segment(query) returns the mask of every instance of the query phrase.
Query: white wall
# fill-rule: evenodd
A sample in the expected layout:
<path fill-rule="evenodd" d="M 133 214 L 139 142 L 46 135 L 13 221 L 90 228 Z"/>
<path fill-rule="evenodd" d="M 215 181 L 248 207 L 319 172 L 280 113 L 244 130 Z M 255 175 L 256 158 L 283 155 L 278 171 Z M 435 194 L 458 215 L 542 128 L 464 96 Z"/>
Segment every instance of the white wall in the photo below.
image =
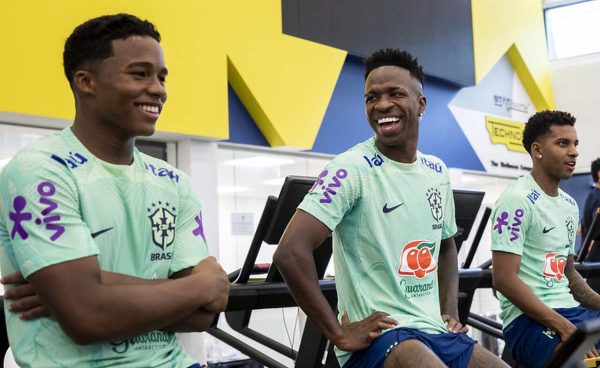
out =
<path fill-rule="evenodd" d="M 204 232 L 209 249 L 209 253 L 219 259 L 219 244 L 218 240 L 219 236 L 218 206 L 217 189 L 218 182 L 217 153 L 217 142 L 213 141 L 204 141 L 188 139 L 183 139 L 178 142 L 177 147 L 177 167 L 189 175 L 193 184 L 195 192 L 202 204 L 202 219 L 204 227 Z"/>
<path fill-rule="evenodd" d="M 593 54 L 583 56 L 552 61 L 550 65 L 551 69 L 556 109 L 570 112 L 577 118 L 576 127 L 580 141 L 579 148 L 579 156 L 577 166 L 577 172 L 590 172 L 590 162 L 600 156 L 600 131 L 598 123 L 600 119 L 600 54 Z"/>

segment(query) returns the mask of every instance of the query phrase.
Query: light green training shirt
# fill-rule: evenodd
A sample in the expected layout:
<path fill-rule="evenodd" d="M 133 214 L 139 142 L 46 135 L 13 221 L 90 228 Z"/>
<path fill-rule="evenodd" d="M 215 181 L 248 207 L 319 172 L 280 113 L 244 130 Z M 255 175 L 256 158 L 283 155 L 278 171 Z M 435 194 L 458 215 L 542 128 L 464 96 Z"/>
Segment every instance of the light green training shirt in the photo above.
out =
<path fill-rule="evenodd" d="M 386 157 L 376 149 L 373 137 L 333 159 L 319 176 L 314 186 L 304 199 L 299 208 L 314 216 L 333 231 L 333 246 L 339 313 L 347 312 L 350 321 L 360 321 L 376 311 L 388 312 L 398 322 L 398 326 L 417 329 L 429 333 L 446 333 L 446 327 L 441 318 L 438 287 L 437 266 L 441 239 L 452 237 L 456 232 L 453 197 L 447 169 L 443 162 L 436 157 L 417 152 L 417 160 L 410 164 L 399 163 Z M 350 352 L 336 351 L 342 366 L 349 359 Z"/>
<path fill-rule="evenodd" d="M 134 150 L 134 163 L 130 165 L 114 165 L 96 158 L 79 141 L 68 128 L 19 152 L 0 173 L 0 265 L 3 275 L 19 271 L 26 277 L 39 270 L 52 265 L 84 257 L 97 255 L 102 270 L 125 274 L 145 279 L 166 279 L 176 272 L 193 266 L 207 256 L 200 204 L 193 192 L 189 177 L 166 163 Z M 9 340 L 17 363 L 23 367 L 186 367 L 196 362 L 183 352 L 174 334 L 156 331 L 118 341 L 81 346 L 75 344 L 52 318 L 43 318 L 30 321 L 21 321 L 17 314 L 6 312 Z"/>
<path fill-rule="evenodd" d="M 511 183 L 498 199 L 491 217 L 492 225 L 492 251 L 499 251 L 513 253 L 522 257 L 518 276 L 544 304 L 551 308 L 567 308 L 577 306 L 568 286 L 569 282 L 564 273 L 567 257 L 573 254 L 579 213 L 576 201 L 561 189 L 556 197 L 548 196 L 539 186 L 531 175 L 526 175 Z M 498 295 L 501 305 L 501 317 L 505 329 L 516 318 L 524 313 L 499 292 Z"/>

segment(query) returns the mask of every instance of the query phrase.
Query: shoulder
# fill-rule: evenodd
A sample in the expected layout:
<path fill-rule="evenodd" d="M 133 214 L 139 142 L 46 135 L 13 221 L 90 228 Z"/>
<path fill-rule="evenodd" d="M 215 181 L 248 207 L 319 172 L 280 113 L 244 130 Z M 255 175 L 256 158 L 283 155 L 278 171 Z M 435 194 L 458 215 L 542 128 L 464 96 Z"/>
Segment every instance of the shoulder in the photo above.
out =
<path fill-rule="evenodd" d="M 417 160 L 423 168 L 427 171 L 435 174 L 439 174 L 443 175 L 448 176 L 448 169 L 443 160 L 436 156 L 422 153 L 418 151 L 417 154 Z"/>
<path fill-rule="evenodd" d="M 63 138 L 59 133 L 43 139 L 28 146 L 16 153 L 12 159 L 7 163 L 1 172 L 2 176 L 18 176 L 22 177 L 37 176 L 41 174 L 54 174 L 60 176 L 69 171 L 69 166 L 67 162 L 70 156 L 77 154 L 70 151 Z"/>
<path fill-rule="evenodd" d="M 522 207 L 528 207 L 534 205 L 541 196 L 541 194 L 538 189 L 530 185 L 526 177 L 522 177 L 515 180 L 511 183 L 508 186 L 501 194 L 496 202 L 497 207 L 503 204 L 509 204 Z"/>
<path fill-rule="evenodd" d="M 342 166 L 353 169 L 355 171 L 362 171 L 380 167 L 385 164 L 386 158 L 380 154 L 379 154 L 374 145 L 373 137 L 356 145 L 344 152 L 336 156 L 331 162 L 334 163 L 338 166 Z"/>
<path fill-rule="evenodd" d="M 191 185 L 191 181 L 188 175 L 179 169 L 164 161 L 145 154 L 138 151 L 139 157 L 141 160 L 140 166 L 147 172 L 150 177 L 160 182 L 170 183 L 176 186 L 187 186 Z"/>
<path fill-rule="evenodd" d="M 559 198 L 560 198 L 566 202 L 568 207 L 578 210 L 578 206 L 577 203 L 574 198 L 567 193 L 560 189 L 559 190 Z"/>

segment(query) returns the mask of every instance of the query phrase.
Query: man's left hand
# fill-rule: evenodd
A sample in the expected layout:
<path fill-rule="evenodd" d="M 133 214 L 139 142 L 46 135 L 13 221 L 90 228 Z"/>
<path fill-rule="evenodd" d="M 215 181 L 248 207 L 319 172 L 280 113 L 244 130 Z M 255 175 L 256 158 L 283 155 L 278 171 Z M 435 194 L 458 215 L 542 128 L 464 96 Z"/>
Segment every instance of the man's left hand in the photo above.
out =
<path fill-rule="evenodd" d="M 2 277 L 1 282 L 4 285 L 12 285 L 12 287 L 5 291 L 4 298 L 11 301 L 8 307 L 8 310 L 13 313 L 18 313 L 20 319 L 27 320 L 31 320 L 51 316 L 51 312 L 43 302 L 32 286 L 27 281 L 19 271 Z"/>

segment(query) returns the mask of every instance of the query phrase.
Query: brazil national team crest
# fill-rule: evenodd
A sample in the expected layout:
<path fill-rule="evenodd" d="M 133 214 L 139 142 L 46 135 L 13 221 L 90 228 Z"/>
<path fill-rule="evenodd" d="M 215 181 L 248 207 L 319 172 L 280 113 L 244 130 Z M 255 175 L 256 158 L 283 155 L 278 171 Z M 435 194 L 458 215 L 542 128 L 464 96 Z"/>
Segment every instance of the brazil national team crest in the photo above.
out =
<path fill-rule="evenodd" d="M 555 280 L 560 281 L 563 277 L 567 256 L 554 253 L 547 253 L 545 263 L 543 270 L 543 277 L 546 282 L 547 286 L 551 287 L 555 284 Z"/>
<path fill-rule="evenodd" d="M 176 215 L 176 208 L 167 202 L 165 203 L 159 201 L 156 203 L 152 203 L 151 207 L 148 210 L 148 217 L 151 223 L 152 241 L 153 239 L 154 244 L 164 250 L 173 243 L 175 237 Z"/>
<path fill-rule="evenodd" d="M 565 222 L 565 224 L 567 231 L 569 246 L 573 242 L 575 234 L 575 224 L 574 220 L 570 217 L 568 217 Z"/>
<path fill-rule="evenodd" d="M 436 270 L 437 264 L 434 256 L 436 243 L 424 240 L 417 240 L 406 244 L 402 250 L 398 274 L 405 276 L 413 276 L 421 280 L 426 275 Z"/>
<path fill-rule="evenodd" d="M 443 215 L 442 199 L 440 191 L 436 188 L 429 188 L 426 195 L 430 206 L 432 215 L 435 221 L 438 222 L 442 219 Z"/>

